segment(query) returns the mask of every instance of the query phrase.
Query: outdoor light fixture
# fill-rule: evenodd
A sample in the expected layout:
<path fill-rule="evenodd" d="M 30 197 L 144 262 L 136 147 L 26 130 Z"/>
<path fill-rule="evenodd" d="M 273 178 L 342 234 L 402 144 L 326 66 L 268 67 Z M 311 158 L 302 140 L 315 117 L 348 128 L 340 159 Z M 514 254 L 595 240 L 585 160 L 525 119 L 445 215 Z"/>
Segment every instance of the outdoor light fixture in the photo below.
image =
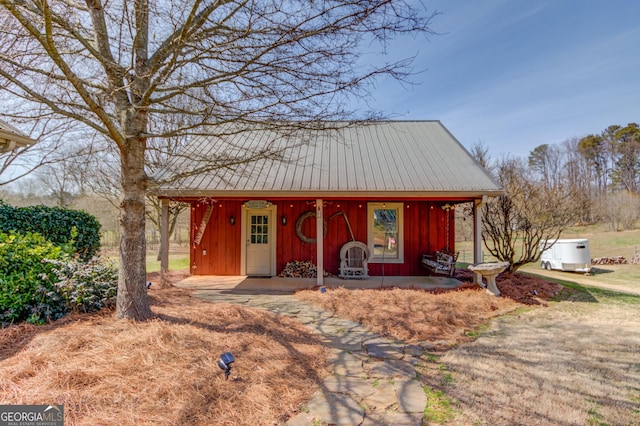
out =
<path fill-rule="evenodd" d="M 235 218 L 232 214 L 230 217 L 230 223 L 231 225 L 235 225 Z"/>
<path fill-rule="evenodd" d="M 286 215 L 282 215 L 282 224 L 283 226 L 287 224 L 287 220 Z"/>
<path fill-rule="evenodd" d="M 231 364 L 236 360 L 230 352 L 228 352 L 221 355 L 220 358 L 217 363 L 220 369 L 224 370 L 225 374 L 225 380 L 226 378 L 226 381 L 231 373 Z"/>

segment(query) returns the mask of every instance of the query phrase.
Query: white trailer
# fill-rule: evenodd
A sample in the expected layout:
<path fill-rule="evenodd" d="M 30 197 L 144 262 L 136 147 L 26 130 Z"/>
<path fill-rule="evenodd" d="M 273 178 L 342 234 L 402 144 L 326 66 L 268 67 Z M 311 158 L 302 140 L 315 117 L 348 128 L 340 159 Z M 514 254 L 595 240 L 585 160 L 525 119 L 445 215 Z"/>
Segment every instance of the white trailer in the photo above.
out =
<path fill-rule="evenodd" d="M 541 257 L 541 268 L 549 270 L 556 270 L 588 273 L 591 269 L 591 263 L 589 243 L 588 239 L 559 239 L 552 247 L 542 252 Z M 541 244 L 541 249 L 545 246 L 544 240 Z"/>

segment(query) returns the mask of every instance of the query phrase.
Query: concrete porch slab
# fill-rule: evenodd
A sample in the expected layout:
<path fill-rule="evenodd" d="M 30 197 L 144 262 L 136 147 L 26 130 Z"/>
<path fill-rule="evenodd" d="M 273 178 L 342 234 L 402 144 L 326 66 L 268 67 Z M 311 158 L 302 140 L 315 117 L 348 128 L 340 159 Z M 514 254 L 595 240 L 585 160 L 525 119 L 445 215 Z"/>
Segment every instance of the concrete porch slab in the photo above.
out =
<path fill-rule="evenodd" d="M 194 275 L 176 283 L 175 286 L 197 290 L 212 290 L 238 294 L 288 294 L 300 289 L 312 289 L 317 288 L 315 278 L 292 278 L 275 276 L 270 278 L 258 277 L 235 276 L 199 275 Z M 443 288 L 450 289 L 459 287 L 464 284 L 456 278 L 424 276 L 401 277 L 370 277 L 366 279 L 346 280 L 336 277 L 325 277 L 324 286 L 328 288 L 337 288 L 342 287 L 350 289 L 364 288 L 368 289 L 397 287 L 402 288 L 411 288 L 432 289 Z"/>

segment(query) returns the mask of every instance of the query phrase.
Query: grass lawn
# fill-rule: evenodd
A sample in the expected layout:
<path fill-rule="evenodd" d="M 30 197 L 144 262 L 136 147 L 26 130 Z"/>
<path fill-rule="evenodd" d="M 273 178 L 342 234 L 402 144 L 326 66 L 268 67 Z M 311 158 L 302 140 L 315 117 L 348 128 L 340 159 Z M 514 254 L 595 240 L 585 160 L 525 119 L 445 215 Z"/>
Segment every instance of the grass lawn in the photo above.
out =
<path fill-rule="evenodd" d="M 425 410 L 425 424 L 508 426 L 516 424 L 557 425 L 629 425 L 640 424 L 640 336 L 640 296 L 580 285 L 570 280 L 576 274 L 569 274 L 564 280 L 558 280 L 566 289 L 554 299 L 547 301 L 547 307 L 526 307 L 504 298 L 498 299 L 472 289 L 439 294 L 431 294 L 409 290 L 333 290 L 322 296 L 312 291 L 299 292 L 297 296 L 330 309 L 338 315 L 363 323 L 369 328 L 396 340 L 417 341 L 429 348 L 416 370 L 430 400 Z M 481 319 L 491 317 L 491 309 L 496 313 L 492 321 Z"/>
<path fill-rule="evenodd" d="M 565 279 L 577 282 L 586 286 L 600 285 L 613 290 L 640 292 L 640 265 L 627 264 L 623 265 L 598 265 L 593 268 L 590 275 L 557 271 L 546 271 L 541 269 L 539 261 L 523 266 L 519 271 L 543 276 L 555 280 Z M 592 226 L 570 228 L 561 235 L 562 239 L 585 238 L 589 240 L 591 258 L 623 256 L 630 262 L 637 248 L 640 252 L 640 230 L 636 230 L 615 232 L 609 231 L 605 225 L 594 225 Z M 460 262 L 473 262 L 473 252 L 472 241 L 456 242 L 456 250 L 461 251 Z M 485 248 L 485 262 L 495 260 L 487 254 Z"/>
<path fill-rule="evenodd" d="M 171 249 L 169 257 L 169 270 L 176 271 L 188 271 L 190 267 L 189 262 L 189 254 L 188 247 L 177 247 Z M 157 251 L 148 249 L 146 259 L 146 269 L 148 273 L 153 272 L 160 272 L 160 262 L 157 258 Z M 107 250 L 104 250 L 102 254 L 108 258 L 116 262 L 116 266 L 119 262 L 119 256 L 116 248 L 112 248 Z"/>
<path fill-rule="evenodd" d="M 602 225 L 594 225 L 592 226 L 576 227 L 570 228 L 564 231 L 560 238 L 564 239 L 585 238 L 589 240 L 591 258 L 604 257 L 623 256 L 630 262 L 635 252 L 636 246 L 640 253 L 640 229 L 635 230 L 614 232 L 607 230 L 606 226 Z M 460 256 L 459 261 L 464 262 L 473 262 L 473 241 L 460 241 L 456 243 L 456 250 L 460 251 Z M 492 261 L 493 259 L 483 246 L 485 253 L 485 261 Z"/>
<path fill-rule="evenodd" d="M 179 271 L 185 270 L 189 270 L 190 267 L 189 262 L 189 253 L 184 251 L 177 251 L 175 252 L 171 252 L 169 258 L 169 270 Z M 147 258 L 146 264 L 147 272 L 160 272 L 160 262 L 157 258 L 157 253 L 148 253 Z"/>
<path fill-rule="evenodd" d="M 640 425 L 640 327 L 640 296 L 624 294 L 597 288 L 589 288 L 565 281 L 568 290 L 562 300 L 550 303 L 549 308 L 528 310 L 495 319 L 476 341 L 439 354 L 423 366 L 422 380 L 431 389 L 441 392 L 446 409 L 446 423 L 431 417 L 431 423 L 453 425 L 507 425 L 520 424 L 553 425 Z M 442 417 L 442 408 L 437 414 Z"/>

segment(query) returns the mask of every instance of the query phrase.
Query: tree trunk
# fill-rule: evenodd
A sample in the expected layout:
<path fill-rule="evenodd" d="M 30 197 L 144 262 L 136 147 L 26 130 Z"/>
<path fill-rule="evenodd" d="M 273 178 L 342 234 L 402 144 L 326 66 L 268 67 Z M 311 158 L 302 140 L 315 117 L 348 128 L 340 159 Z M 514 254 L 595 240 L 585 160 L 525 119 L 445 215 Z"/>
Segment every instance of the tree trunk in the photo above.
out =
<path fill-rule="evenodd" d="M 128 140 L 125 149 L 121 150 L 121 163 L 122 200 L 120 207 L 120 228 L 121 232 L 120 247 L 120 263 L 116 310 L 116 317 L 137 320 L 146 320 L 153 316 L 149 306 L 146 285 L 146 250 L 145 227 L 145 196 L 147 181 L 144 169 L 144 162 L 145 140 L 139 137 Z"/>

